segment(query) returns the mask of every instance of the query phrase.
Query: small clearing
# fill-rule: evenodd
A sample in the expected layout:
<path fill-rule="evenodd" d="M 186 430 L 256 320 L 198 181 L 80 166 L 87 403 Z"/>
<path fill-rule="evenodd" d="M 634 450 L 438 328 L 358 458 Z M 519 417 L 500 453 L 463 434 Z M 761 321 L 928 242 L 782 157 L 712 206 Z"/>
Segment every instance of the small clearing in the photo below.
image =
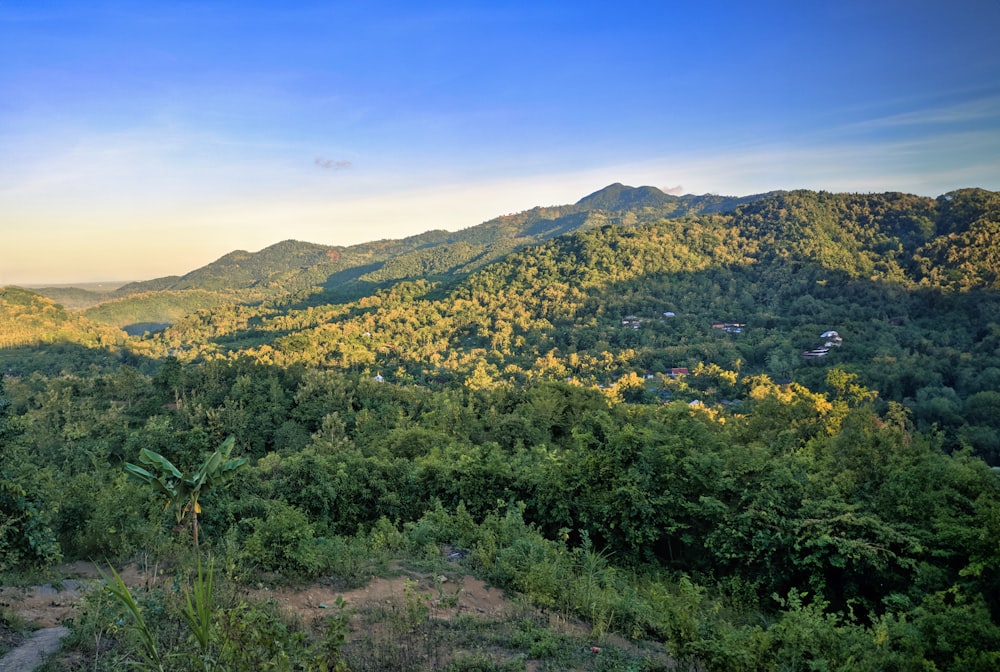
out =
<path fill-rule="evenodd" d="M 434 618 L 449 619 L 459 614 L 474 614 L 489 618 L 510 614 L 515 606 L 500 591 L 471 576 L 450 580 L 443 577 L 404 571 L 395 568 L 399 575 L 388 578 L 374 576 L 367 586 L 351 590 L 335 590 L 329 581 L 318 581 L 302 587 L 257 587 L 246 592 L 247 598 L 253 600 L 274 600 L 286 614 L 308 624 L 330 613 L 341 596 L 354 613 L 357 622 L 361 613 L 376 607 L 397 603 L 405 598 L 408 588 L 426 597 Z M 58 583 L 24 587 L 0 586 L 0 606 L 36 630 L 23 636 L 14 631 L 4 633 L 4 641 L 13 648 L 0 659 L 0 672 L 29 672 L 42 664 L 46 657 L 58 649 L 60 639 L 69 632 L 63 624 L 77 614 L 81 598 L 86 589 L 101 579 L 96 564 L 81 561 L 56 568 L 55 575 L 68 577 Z M 151 572 L 143 572 L 133 564 L 119 570 L 123 579 L 130 587 L 149 587 L 164 578 Z M 361 627 L 355 622 L 354 635 L 359 636 Z"/>
<path fill-rule="evenodd" d="M 313 624 L 334 613 L 340 596 L 352 613 L 348 642 L 358 642 L 380 627 L 364 620 L 365 614 L 393 608 L 416 596 L 428 609 L 427 616 L 433 620 L 448 620 L 465 615 L 500 621 L 523 613 L 525 606 L 509 599 L 499 590 L 474 577 L 453 572 L 448 576 L 408 569 L 396 565 L 391 568 L 389 577 L 372 576 L 367 586 L 339 591 L 331 579 L 322 579 L 304 586 L 258 585 L 241 591 L 248 601 L 273 600 L 287 616 L 306 624 Z M 0 672 L 32 672 L 59 648 L 59 641 L 69 632 L 64 623 L 78 614 L 80 602 L 87 589 L 102 580 L 97 566 L 88 562 L 78 562 L 57 567 L 54 575 L 66 577 L 61 582 L 28 587 L 0 586 L 0 606 L 18 622 L 34 628 L 34 632 L 23 634 L 9 628 L 0 632 L 1 642 L 12 649 L 0 659 Z M 120 569 L 121 576 L 129 587 L 148 589 L 167 579 L 167 574 L 157 570 L 143 571 L 133 564 Z M 569 619 L 558 619 L 549 626 L 566 634 L 585 638 L 590 631 L 588 625 Z M 612 635 L 609 640 L 624 648 L 633 648 L 632 644 Z M 534 661 L 528 661 L 527 670 L 537 669 Z"/>

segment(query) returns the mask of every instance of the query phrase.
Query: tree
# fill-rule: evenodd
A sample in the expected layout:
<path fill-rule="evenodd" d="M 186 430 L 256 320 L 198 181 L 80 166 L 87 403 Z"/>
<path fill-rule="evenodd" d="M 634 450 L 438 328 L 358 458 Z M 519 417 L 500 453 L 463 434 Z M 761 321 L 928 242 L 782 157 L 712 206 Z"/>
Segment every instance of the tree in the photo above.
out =
<path fill-rule="evenodd" d="M 143 449 L 140 454 L 140 462 L 154 469 L 159 473 L 155 474 L 142 467 L 129 463 L 124 464 L 126 471 L 137 480 L 153 487 L 157 494 L 166 500 L 166 508 L 173 510 L 179 524 L 189 510 L 192 516 L 194 546 L 198 548 L 198 515 L 201 511 L 199 497 L 210 489 L 223 483 L 229 475 L 248 461 L 246 457 L 230 459 L 230 454 L 234 445 L 234 437 L 230 436 L 221 444 L 220 448 L 213 452 L 188 479 L 165 457 L 149 449 Z"/>
<path fill-rule="evenodd" d="M 7 473 L 0 472 L 0 571 L 5 571 L 30 564 L 39 566 L 58 561 L 62 557 L 59 545 L 51 528 L 43 506 L 29 498 L 25 489 L 11 479 Z"/>

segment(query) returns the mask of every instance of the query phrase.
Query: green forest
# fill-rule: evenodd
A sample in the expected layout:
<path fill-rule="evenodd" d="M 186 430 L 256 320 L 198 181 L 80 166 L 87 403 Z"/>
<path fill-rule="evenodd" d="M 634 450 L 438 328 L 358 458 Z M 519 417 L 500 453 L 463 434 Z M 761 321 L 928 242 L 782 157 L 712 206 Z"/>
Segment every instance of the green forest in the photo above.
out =
<path fill-rule="evenodd" d="M 510 215 L 464 230 L 341 249 L 288 241 L 257 253 L 234 253 L 187 276 L 135 284 L 65 308 L 53 292 L 0 288 L 0 575 L 10 582 L 70 560 L 161 562 L 177 575 L 173 594 L 92 595 L 71 628 L 71 644 L 88 654 L 86 669 L 186 669 L 996 670 L 1000 658 L 1000 193 L 963 189 L 934 199 L 904 194 L 779 192 L 741 199 L 673 197 L 653 189 L 613 185 L 574 204 Z M 240 587 L 275 580 L 357 586 L 398 560 L 450 568 L 448 553 L 457 553 L 462 569 L 518 597 L 538 613 L 584 622 L 603 654 L 567 660 L 539 622 L 522 619 L 484 652 L 402 662 L 376 664 L 362 641 L 347 637 L 343 604 L 321 625 L 290 623 L 266 605 L 241 597 Z M 409 602 L 407 635 L 434 638 L 417 595 Z"/>

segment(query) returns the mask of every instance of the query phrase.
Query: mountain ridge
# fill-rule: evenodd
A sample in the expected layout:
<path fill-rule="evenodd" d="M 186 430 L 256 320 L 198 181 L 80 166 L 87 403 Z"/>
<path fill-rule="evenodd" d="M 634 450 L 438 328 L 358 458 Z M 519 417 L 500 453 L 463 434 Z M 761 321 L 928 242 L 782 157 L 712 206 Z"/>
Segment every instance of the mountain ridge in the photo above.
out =
<path fill-rule="evenodd" d="M 955 190 L 935 199 L 896 192 L 877 194 L 838 194 L 808 190 L 776 191 L 741 197 L 723 197 L 710 194 L 673 196 L 651 186 L 633 187 L 615 182 L 568 205 L 540 207 L 500 216 L 456 232 L 433 230 L 400 239 L 384 239 L 345 247 L 290 240 L 279 241 L 256 252 L 235 250 L 187 274 L 131 283 L 107 294 L 95 295 L 83 314 L 113 326 L 174 323 L 201 301 L 207 308 L 232 302 L 252 305 L 267 302 L 320 304 L 350 301 L 403 281 L 423 280 L 454 282 L 522 248 L 562 236 L 607 226 L 633 227 L 670 219 L 728 217 L 729 225 L 741 231 L 742 244 L 763 259 L 809 259 L 856 274 L 872 274 L 965 287 L 986 278 L 995 285 L 997 279 L 989 245 L 997 218 L 996 193 L 974 188 Z M 78 308 L 87 301 L 86 293 L 41 289 L 38 294 L 72 298 Z M 774 245 L 762 248 L 758 241 L 767 239 Z M 730 234 L 722 227 L 720 239 Z"/>
<path fill-rule="evenodd" d="M 451 267 L 443 266 L 442 271 L 466 268 L 471 258 L 481 256 L 485 263 L 521 246 L 606 223 L 588 220 L 587 213 L 643 210 L 636 218 L 674 217 L 722 212 L 763 197 L 767 194 L 738 197 L 722 197 L 710 194 L 674 196 L 650 186 L 633 187 L 615 183 L 592 193 L 573 204 L 558 206 L 540 206 L 518 213 L 496 217 L 476 225 L 455 231 L 433 230 L 400 239 L 382 239 L 350 246 L 337 246 L 290 240 L 278 242 L 255 252 L 235 250 L 206 265 L 185 274 L 129 283 L 111 294 L 115 298 L 159 290 L 256 290 L 266 293 L 267 286 L 286 281 L 305 287 L 315 285 L 319 274 L 338 275 L 337 284 L 323 283 L 328 290 L 344 290 L 349 296 L 363 290 L 350 291 L 359 284 L 367 291 L 372 283 L 361 280 L 362 276 L 376 277 L 379 283 L 413 276 L 383 273 L 373 276 L 388 260 L 394 260 L 397 268 L 407 266 L 399 257 L 446 245 L 464 244 L 476 247 L 478 255 L 464 254 L 460 262 Z"/>

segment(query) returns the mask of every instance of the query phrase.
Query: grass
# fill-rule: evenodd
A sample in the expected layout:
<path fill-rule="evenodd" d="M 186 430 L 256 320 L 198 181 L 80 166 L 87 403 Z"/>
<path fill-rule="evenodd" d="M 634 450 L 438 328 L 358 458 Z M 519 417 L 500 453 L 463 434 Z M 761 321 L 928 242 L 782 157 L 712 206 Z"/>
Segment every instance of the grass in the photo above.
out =
<path fill-rule="evenodd" d="M 395 670 L 443 670 L 466 672 L 480 670 L 519 671 L 523 670 L 572 672 L 593 670 L 648 671 L 671 669 L 669 658 L 662 652 L 620 640 L 601 639 L 599 647 L 586 624 L 568 622 L 517 600 L 511 602 L 500 616 L 463 613 L 447 618 L 438 618 L 432 605 L 425 609 L 418 608 L 420 602 L 431 605 L 436 601 L 433 592 L 420 593 L 418 589 L 359 610 L 357 616 L 362 634 L 349 641 L 342 650 L 349 667 L 353 672 Z"/>
<path fill-rule="evenodd" d="M 179 671 L 205 669 L 211 653 L 257 669 L 349 670 L 355 672 L 394 670 L 472 672 L 478 670 L 521 671 L 652 671 L 673 669 L 661 646 L 635 644 L 594 629 L 593 624 L 573 621 L 557 611 L 539 609 L 524 598 L 485 591 L 460 562 L 407 556 L 367 565 L 368 580 L 382 581 L 383 597 L 365 599 L 363 590 L 350 604 L 325 604 L 312 621 L 284 611 L 278 601 L 254 597 L 260 575 L 235 583 L 216 567 L 212 614 L 207 614 L 207 575 L 178 572 L 173 581 L 166 575 L 155 589 L 137 587 L 129 596 L 115 575 L 107 576 L 109 587 L 120 594 L 117 600 L 100 588 L 88 593 L 66 643 L 68 655 L 45 664 L 46 672 L 82 669 L 109 672 L 138 664 L 150 670 L 167 666 Z M 334 577 L 300 586 L 303 595 L 319 588 L 344 587 Z M 188 621 L 195 619 L 202 636 L 194 643 Z M 293 587 L 285 577 L 281 582 L 285 594 Z M 195 587 L 195 594 L 183 589 L 188 585 Z"/>
<path fill-rule="evenodd" d="M 402 628 L 392 614 L 384 611 L 368 621 L 368 635 L 347 644 L 342 653 L 352 671 L 413 670 L 507 670 L 518 671 L 530 669 L 539 671 L 638 670 L 669 670 L 669 659 L 661 653 L 647 652 L 627 643 L 604 643 L 595 653 L 593 640 L 587 635 L 563 631 L 548 623 L 545 616 L 526 608 L 519 613 L 499 618 L 460 616 L 448 621 L 429 621 L 412 630 Z"/>
<path fill-rule="evenodd" d="M 0 572 L 0 586 L 25 588 L 48 583 L 57 586 L 64 577 L 56 574 L 51 568 L 45 568 L 26 567 L 8 571 Z"/>

